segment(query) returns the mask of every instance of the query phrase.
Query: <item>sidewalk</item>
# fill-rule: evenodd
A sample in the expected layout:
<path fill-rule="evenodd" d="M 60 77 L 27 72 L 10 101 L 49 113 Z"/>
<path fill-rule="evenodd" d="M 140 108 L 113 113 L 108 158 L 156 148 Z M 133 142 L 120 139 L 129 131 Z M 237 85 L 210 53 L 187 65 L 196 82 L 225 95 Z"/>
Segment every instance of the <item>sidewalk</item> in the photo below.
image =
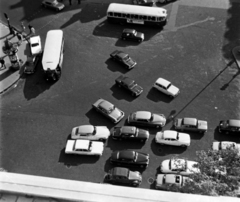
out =
<path fill-rule="evenodd" d="M 14 70 L 10 68 L 11 64 L 9 59 L 7 55 L 4 59 L 6 67 L 5 69 L 0 69 L 0 94 L 1 94 L 17 83 L 17 82 L 20 78 L 22 71 L 22 69 L 15 71 Z M 9 38 L 11 42 L 17 42 L 18 40 L 16 36 L 14 37 L 11 35 L 9 35 L 9 30 L 7 26 L 1 23 L 0 24 L 0 57 L 6 56 L 5 55 L 2 50 L 3 45 L 4 47 L 4 42 L 7 36 Z M 27 59 L 27 53 L 29 50 L 27 46 L 27 42 L 25 41 L 24 40 L 18 50 L 18 53 L 17 53 L 20 59 L 25 63 Z"/>

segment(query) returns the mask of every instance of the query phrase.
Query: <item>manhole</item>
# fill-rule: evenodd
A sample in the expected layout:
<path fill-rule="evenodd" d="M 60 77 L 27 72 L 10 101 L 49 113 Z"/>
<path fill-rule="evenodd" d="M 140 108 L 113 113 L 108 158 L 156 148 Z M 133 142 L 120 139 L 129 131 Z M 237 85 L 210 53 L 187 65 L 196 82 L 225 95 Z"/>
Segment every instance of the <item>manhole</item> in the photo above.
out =
<path fill-rule="evenodd" d="M 153 184 L 155 180 L 151 177 L 149 179 L 148 177 L 148 182 L 149 184 Z"/>

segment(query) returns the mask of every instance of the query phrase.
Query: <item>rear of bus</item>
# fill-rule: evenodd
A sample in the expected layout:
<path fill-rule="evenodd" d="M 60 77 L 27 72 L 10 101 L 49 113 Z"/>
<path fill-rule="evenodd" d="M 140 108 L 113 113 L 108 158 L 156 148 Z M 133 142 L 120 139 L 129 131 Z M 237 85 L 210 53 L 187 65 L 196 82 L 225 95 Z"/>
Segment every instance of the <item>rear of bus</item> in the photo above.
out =
<path fill-rule="evenodd" d="M 64 39 L 62 30 L 49 30 L 47 34 L 45 43 L 42 61 L 42 64 L 45 75 L 46 80 L 51 80 L 55 81 L 59 79 L 61 75 L 63 58 Z"/>

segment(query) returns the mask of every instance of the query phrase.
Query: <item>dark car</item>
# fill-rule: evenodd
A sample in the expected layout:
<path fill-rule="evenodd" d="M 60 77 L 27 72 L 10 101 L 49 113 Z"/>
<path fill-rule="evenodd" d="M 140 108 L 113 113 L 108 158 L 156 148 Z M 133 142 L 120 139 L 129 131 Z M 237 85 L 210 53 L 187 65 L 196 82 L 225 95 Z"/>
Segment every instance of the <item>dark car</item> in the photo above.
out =
<path fill-rule="evenodd" d="M 164 115 L 163 114 L 159 114 L 153 113 L 146 111 L 138 111 L 133 113 L 132 113 L 128 116 L 127 123 L 131 125 L 137 125 L 149 127 L 155 127 L 157 128 L 165 126 L 166 122 L 166 119 Z"/>
<path fill-rule="evenodd" d="M 130 150 L 124 150 L 122 151 L 116 151 L 112 153 L 110 160 L 110 162 L 114 164 L 128 166 L 132 166 L 147 167 L 149 163 L 149 154 L 147 154 Z"/>
<path fill-rule="evenodd" d="M 228 119 L 230 120 L 221 120 L 218 127 L 219 132 L 222 133 L 229 134 L 233 134 L 240 135 L 240 120 L 232 119 Z"/>
<path fill-rule="evenodd" d="M 131 29 L 124 29 L 122 33 L 121 38 L 124 40 L 131 40 L 141 42 L 144 40 L 144 34 L 140 32 L 135 31 L 137 30 Z"/>
<path fill-rule="evenodd" d="M 132 171 L 127 168 L 117 167 L 116 167 L 112 169 L 105 175 L 104 181 L 107 182 L 114 184 L 116 183 L 119 184 L 130 185 L 135 186 L 135 187 L 140 185 L 142 181 L 142 175 L 137 171 Z"/>
<path fill-rule="evenodd" d="M 115 140 L 138 140 L 144 142 L 148 140 L 149 138 L 149 132 L 146 130 L 140 129 L 134 126 L 124 126 L 120 127 L 114 127 L 113 133 L 112 134 L 112 138 Z"/>
<path fill-rule="evenodd" d="M 135 82 L 133 79 L 131 79 L 128 77 L 122 75 L 118 77 L 115 81 L 115 82 L 119 87 L 123 87 L 131 92 L 133 96 L 137 97 L 138 96 L 143 92 L 143 88 L 136 83 Z"/>
<path fill-rule="evenodd" d="M 132 69 L 137 64 L 136 61 L 131 58 L 128 54 L 121 51 L 115 50 L 117 51 L 112 52 L 110 55 L 111 58 L 122 64 L 129 69 Z"/>
<path fill-rule="evenodd" d="M 25 62 L 24 73 L 27 74 L 32 74 L 36 71 L 36 67 L 41 57 L 41 53 L 40 55 L 33 56 L 29 56 L 27 59 L 26 64 Z"/>

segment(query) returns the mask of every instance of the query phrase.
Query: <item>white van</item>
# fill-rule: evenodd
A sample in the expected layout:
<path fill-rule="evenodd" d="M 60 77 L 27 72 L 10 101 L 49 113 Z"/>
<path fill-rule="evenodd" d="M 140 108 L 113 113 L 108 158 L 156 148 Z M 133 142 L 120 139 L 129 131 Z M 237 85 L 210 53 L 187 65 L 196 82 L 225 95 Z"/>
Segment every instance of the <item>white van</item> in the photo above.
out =
<path fill-rule="evenodd" d="M 45 72 L 46 80 L 57 80 L 60 78 L 61 74 L 63 59 L 64 42 L 63 31 L 61 30 L 50 30 L 52 31 L 48 31 L 46 38 L 44 50 L 42 60 L 42 64 L 44 72 Z"/>

